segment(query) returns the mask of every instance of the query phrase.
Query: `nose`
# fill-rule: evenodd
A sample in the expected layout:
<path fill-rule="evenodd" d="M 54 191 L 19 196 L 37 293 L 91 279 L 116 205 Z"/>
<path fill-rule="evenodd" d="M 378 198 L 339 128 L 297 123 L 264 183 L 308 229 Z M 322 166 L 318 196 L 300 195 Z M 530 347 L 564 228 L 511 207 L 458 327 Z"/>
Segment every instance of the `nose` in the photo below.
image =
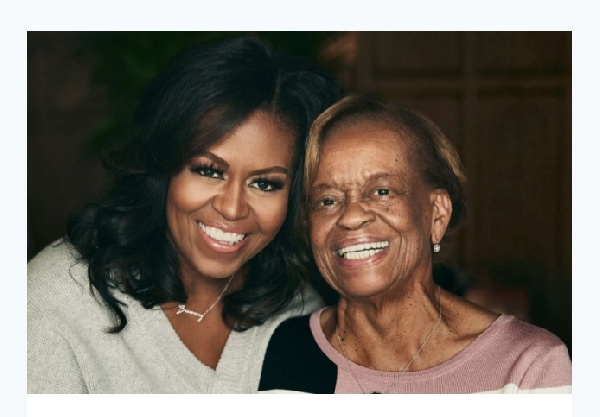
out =
<path fill-rule="evenodd" d="M 336 223 L 339 227 L 347 229 L 357 229 L 366 225 L 375 220 L 375 214 L 366 207 L 365 207 L 363 203 L 359 201 L 354 201 L 346 204 L 341 214 Z"/>
<path fill-rule="evenodd" d="M 223 186 L 213 198 L 212 203 L 213 208 L 222 215 L 225 219 L 230 221 L 242 219 L 248 216 L 249 212 L 249 207 L 244 184 L 237 183 L 233 181 L 226 181 Z"/>

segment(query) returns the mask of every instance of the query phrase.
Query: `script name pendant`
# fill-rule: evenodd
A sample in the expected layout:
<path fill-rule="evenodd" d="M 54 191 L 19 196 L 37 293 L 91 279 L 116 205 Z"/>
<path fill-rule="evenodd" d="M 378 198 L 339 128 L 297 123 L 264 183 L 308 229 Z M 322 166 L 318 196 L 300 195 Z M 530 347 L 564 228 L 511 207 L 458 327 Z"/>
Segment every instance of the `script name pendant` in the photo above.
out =
<path fill-rule="evenodd" d="M 192 315 L 198 317 L 198 318 L 197 322 L 201 322 L 205 316 L 204 314 L 198 313 L 194 311 L 189 310 L 185 308 L 185 304 L 180 304 L 178 305 L 179 309 L 176 314 L 177 315 L 184 313 Z"/>
<path fill-rule="evenodd" d="M 177 316 L 183 313 L 191 315 L 198 317 L 197 323 L 201 322 L 204 318 L 217 304 L 221 299 L 227 290 L 235 274 L 236 273 L 232 274 L 227 283 L 223 289 L 221 293 L 213 303 L 203 313 L 199 313 L 192 310 L 186 309 L 185 304 L 178 304 L 178 310 L 176 313 Z"/>

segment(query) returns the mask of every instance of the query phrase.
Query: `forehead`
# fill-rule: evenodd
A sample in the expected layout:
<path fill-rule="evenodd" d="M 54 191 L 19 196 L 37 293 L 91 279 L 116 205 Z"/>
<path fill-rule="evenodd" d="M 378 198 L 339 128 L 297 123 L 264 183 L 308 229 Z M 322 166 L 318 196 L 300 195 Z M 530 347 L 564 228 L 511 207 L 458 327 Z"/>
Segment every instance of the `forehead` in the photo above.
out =
<path fill-rule="evenodd" d="M 278 117 L 268 113 L 259 110 L 254 113 L 246 120 L 222 138 L 216 143 L 209 147 L 209 150 L 218 153 L 226 153 L 239 156 L 243 159 L 257 158 L 257 153 L 261 159 L 288 159 L 293 153 L 295 138 L 292 128 Z"/>
<path fill-rule="evenodd" d="M 325 135 L 320 150 L 319 166 L 317 174 L 335 175 L 351 177 L 385 174 L 399 174 L 408 175 L 412 170 L 412 164 L 410 140 L 399 130 L 391 128 L 384 122 L 363 120 L 344 123 L 336 126 Z"/>

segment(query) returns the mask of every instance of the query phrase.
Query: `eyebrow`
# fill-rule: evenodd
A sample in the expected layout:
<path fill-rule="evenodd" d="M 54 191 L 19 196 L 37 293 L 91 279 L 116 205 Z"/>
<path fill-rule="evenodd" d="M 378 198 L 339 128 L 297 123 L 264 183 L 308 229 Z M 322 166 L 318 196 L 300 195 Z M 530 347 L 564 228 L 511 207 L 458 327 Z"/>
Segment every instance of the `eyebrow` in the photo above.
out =
<path fill-rule="evenodd" d="M 330 184 L 322 183 L 320 184 L 311 186 L 310 190 L 325 190 L 336 189 L 337 187 Z"/>
<path fill-rule="evenodd" d="M 274 173 L 279 173 L 284 175 L 289 176 L 289 172 L 286 168 L 282 166 L 277 165 L 271 167 L 250 171 L 249 174 L 251 176 L 262 175 Z M 198 154 L 199 157 L 205 157 L 212 160 L 217 164 L 227 169 L 231 166 L 222 158 L 208 151 Z"/>
<path fill-rule="evenodd" d="M 400 177 L 402 181 L 405 181 L 405 176 L 400 173 L 393 174 L 387 173 L 377 173 L 367 177 L 365 182 L 367 183 L 376 181 L 381 179 L 385 179 L 397 177 Z M 315 185 L 311 186 L 311 190 L 323 190 L 336 189 L 339 187 L 330 183 L 320 183 Z"/>

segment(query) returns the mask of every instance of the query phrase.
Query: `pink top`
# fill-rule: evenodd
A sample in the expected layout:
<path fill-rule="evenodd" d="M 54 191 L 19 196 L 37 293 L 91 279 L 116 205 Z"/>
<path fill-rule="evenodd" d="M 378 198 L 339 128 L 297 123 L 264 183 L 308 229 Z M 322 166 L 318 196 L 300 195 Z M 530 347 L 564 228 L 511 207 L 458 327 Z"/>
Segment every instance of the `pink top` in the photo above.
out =
<path fill-rule="evenodd" d="M 378 390 L 386 392 L 391 383 L 397 380 L 388 393 L 465 393 L 486 392 L 509 393 L 571 393 L 571 363 L 566 346 L 556 336 L 544 329 L 531 325 L 512 316 L 501 315 L 491 325 L 463 350 L 450 359 L 441 364 L 425 370 L 410 372 L 387 372 L 374 370 L 352 363 L 353 371 L 364 389 L 369 392 Z M 361 393 L 361 390 L 350 372 L 348 362 L 327 340 L 320 326 L 319 317 L 322 310 L 318 310 L 310 316 L 310 327 L 314 338 L 322 352 L 339 367 L 335 393 Z"/>

